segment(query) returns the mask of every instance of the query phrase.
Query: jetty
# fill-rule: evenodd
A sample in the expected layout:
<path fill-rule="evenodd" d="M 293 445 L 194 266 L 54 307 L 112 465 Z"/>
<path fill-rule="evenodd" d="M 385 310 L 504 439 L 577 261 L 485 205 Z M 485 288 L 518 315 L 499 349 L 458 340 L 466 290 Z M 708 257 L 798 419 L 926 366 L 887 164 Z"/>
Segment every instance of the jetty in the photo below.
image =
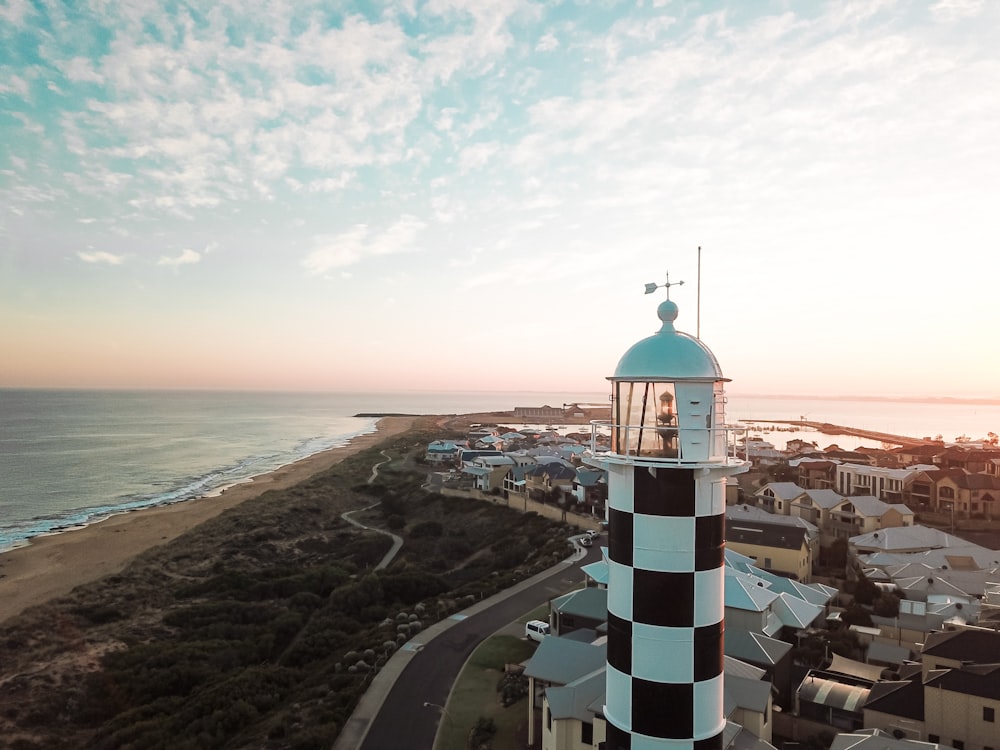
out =
<path fill-rule="evenodd" d="M 903 446 L 924 445 L 942 445 L 942 441 L 925 438 L 919 438 L 875 431 L 828 423 L 805 420 L 766 420 L 755 419 L 746 421 L 753 423 L 785 424 L 804 428 L 813 429 L 824 434 L 833 435 L 847 435 L 874 440 L 885 443 Z"/>

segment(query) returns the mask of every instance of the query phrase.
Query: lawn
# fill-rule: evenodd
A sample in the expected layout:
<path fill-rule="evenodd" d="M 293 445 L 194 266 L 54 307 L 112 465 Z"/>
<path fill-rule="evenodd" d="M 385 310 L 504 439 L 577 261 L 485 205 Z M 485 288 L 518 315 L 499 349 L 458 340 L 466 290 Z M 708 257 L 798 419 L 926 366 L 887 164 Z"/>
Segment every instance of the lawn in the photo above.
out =
<path fill-rule="evenodd" d="M 497 729 L 493 744 L 494 750 L 525 750 L 527 733 L 527 696 L 506 708 L 501 705 L 496 688 L 503 674 L 504 665 L 509 663 L 520 664 L 533 654 L 537 644 L 522 637 L 513 635 L 494 635 L 481 643 L 470 657 L 454 685 L 449 699 L 446 713 L 442 715 L 434 750 L 467 750 L 469 735 L 480 717 L 493 718 Z M 523 635 L 523 624 L 532 619 L 548 620 L 550 604 L 546 602 L 517 618 L 517 631 Z M 571 586 L 566 591 L 575 590 L 578 586 Z"/>
<path fill-rule="evenodd" d="M 485 640 L 474 652 L 460 674 L 449 700 L 447 712 L 443 714 L 434 750 L 467 750 L 470 732 L 480 717 L 492 718 L 497 728 L 493 750 L 519 750 L 524 746 L 517 741 L 518 734 L 525 734 L 527 722 L 527 697 L 504 709 L 499 700 L 496 687 L 503 674 L 505 663 L 522 663 L 534 653 L 535 644 L 513 635 L 498 635 Z"/>

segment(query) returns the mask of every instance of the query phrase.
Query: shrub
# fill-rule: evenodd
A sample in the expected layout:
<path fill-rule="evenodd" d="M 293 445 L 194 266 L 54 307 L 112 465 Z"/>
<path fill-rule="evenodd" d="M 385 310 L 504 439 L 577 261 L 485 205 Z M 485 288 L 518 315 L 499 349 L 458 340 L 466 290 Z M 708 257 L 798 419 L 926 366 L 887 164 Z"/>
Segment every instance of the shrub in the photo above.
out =
<path fill-rule="evenodd" d="M 444 527 L 439 521 L 429 520 L 416 523 L 410 530 L 410 538 L 435 537 L 439 537 L 443 535 Z"/>
<path fill-rule="evenodd" d="M 494 720 L 491 718 L 480 716 L 475 725 L 470 735 L 469 742 L 469 747 L 478 750 L 481 748 L 490 746 L 490 741 L 496 733 L 497 729 Z"/>

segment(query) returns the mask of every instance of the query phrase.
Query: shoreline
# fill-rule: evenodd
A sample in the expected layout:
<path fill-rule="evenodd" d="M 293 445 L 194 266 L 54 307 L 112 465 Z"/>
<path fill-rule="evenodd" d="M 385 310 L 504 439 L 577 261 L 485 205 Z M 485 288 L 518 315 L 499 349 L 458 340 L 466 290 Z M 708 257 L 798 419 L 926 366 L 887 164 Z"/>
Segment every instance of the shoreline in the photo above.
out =
<path fill-rule="evenodd" d="M 376 444 L 410 429 L 417 417 L 387 416 L 378 420 L 374 431 L 353 437 L 344 445 L 319 452 L 230 486 L 222 492 L 216 492 L 180 502 L 114 514 L 100 521 L 80 527 L 71 527 L 56 533 L 36 536 L 26 545 L 0 552 L 0 624 L 28 608 L 69 593 L 75 587 L 121 571 L 133 558 L 149 549 L 171 541 L 196 526 L 271 489 L 284 489 L 295 485 Z"/>

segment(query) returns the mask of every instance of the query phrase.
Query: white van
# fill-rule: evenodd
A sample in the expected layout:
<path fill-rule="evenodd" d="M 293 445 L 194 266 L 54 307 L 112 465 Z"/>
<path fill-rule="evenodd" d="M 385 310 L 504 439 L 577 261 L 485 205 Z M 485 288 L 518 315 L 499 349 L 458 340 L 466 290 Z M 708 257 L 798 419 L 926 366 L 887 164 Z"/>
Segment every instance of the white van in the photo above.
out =
<path fill-rule="evenodd" d="M 540 620 L 530 620 L 525 625 L 525 637 L 534 641 L 541 642 L 544 637 L 550 634 L 550 627 L 548 623 Z"/>

